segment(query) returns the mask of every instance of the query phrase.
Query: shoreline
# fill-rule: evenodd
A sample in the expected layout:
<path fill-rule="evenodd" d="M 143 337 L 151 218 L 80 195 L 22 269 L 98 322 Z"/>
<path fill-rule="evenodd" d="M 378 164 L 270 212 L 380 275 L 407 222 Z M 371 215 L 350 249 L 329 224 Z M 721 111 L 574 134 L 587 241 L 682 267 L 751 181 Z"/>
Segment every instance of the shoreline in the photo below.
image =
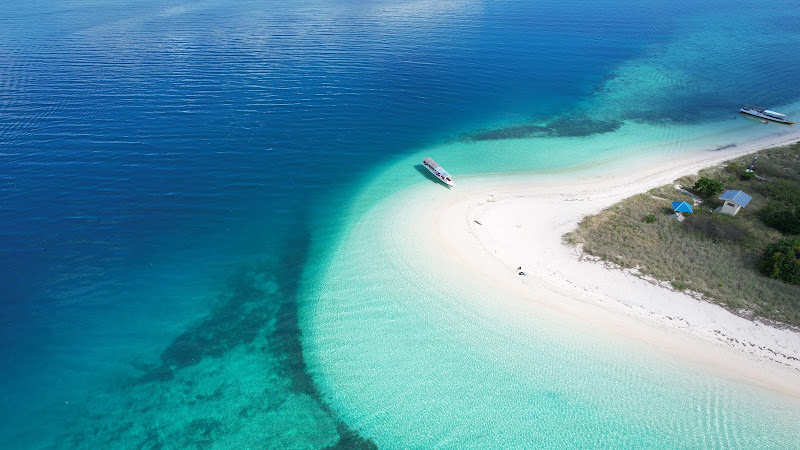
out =
<path fill-rule="evenodd" d="M 495 288 L 507 291 L 527 311 L 534 303 L 565 314 L 574 319 L 650 345 L 688 362 L 710 368 L 722 376 L 747 382 L 800 399 L 800 333 L 787 326 L 777 326 L 739 316 L 717 305 L 659 285 L 626 271 L 583 260 L 578 250 L 562 241 L 561 236 L 574 228 L 583 217 L 600 211 L 623 199 L 733 158 L 763 149 L 797 142 L 800 132 L 748 143 L 725 151 L 707 151 L 637 163 L 598 174 L 598 167 L 554 176 L 517 176 L 498 181 L 495 176 L 467 179 L 468 192 L 459 192 L 457 200 L 438 195 L 435 218 L 435 242 L 454 256 L 465 270 L 464 276 L 479 277 Z M 527 276 L 518 276 L 516 269 L 520 265 Z"/>
<path fill-rule="evenodd" d="M 561 239 L 580 219 L 641 191 L 673 181 L 676 177 L 756 150 L 796 141 L 800 133 L 745 141 L 723 151 L 710 151 L 707 142 L 681 151 L 644 152 L 646 156 L 613 158 L 567 170 L 517 174 L 456 175 L 453 189 L 427 177 L 398 188 L 380 178 L 362 189 L 350 227 L 344 229 L 324 267 L 310 275 L 299 314 L 304 359 L 321 394 L 343 421 L 380 445 L 402 442 L 411 447 L 454 436 L 469 436 L 483 442 L 523 443 L 534 433 L 546 440 L 569 441 L 573 436 L 557 434 L 600 418 L 634 433 L 644 421 L 657 425 L 659 440 L 669 441 L 674 426 L 704 434 L 702 423 L 717 423 L 755 437 L 768 433 L 795 444 L 794 425 L 800 416 L 800 371 L 761 355 L 743 352 L 733 343 L 719 341 L 715 329 L 788 355 L 800 354 L 800 335 L 742 319 L 713 304 L 655 286 L 635 276 L 581 260 Z M 391 167 L 391 175 L 403 181 L 424 155 L 411 155 Z M 764 412 L 781 412 L 778 422 Z M 517 266 L 523 266 L 527 276 L 518 276 Z M 557 431 L 548 424 L 564 424 Z"/>

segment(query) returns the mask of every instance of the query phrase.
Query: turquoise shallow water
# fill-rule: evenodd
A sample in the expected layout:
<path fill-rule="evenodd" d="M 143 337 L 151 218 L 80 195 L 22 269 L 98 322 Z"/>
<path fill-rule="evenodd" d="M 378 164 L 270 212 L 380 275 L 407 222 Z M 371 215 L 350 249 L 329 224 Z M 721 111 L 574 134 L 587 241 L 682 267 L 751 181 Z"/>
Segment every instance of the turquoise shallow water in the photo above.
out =
<path fill-rule="evenodd" d="M 370 208 L 422 178 L 412 165 L 430 151 L 454 173 L 549 171 L 624 159 L 642 151 L 678 153 L 699 143 L 708 150 L 782 130 L 731 117 L 742 103 L 757 103 L 797 115 L 798 9 L 789 4 L 776 11 L 769 2 L 546 2 L 308 1 L 294 2 L 149 0 L 127 3 L 77 0 L 70 2 L 4 2 L 0 8 L 0 391 L 10 407 L 0 413 L 0 444 L 5 448 L 76 447 L 319 447 L 417 444 L 584 443 L 587 435 L 599 442 L 680 443 L 676 436 L 687 435 L 686 446 L 746 446 L 764 438 L 764 446 L 792 443 L 779 422 L 745 424 L 744 405 L 763 405 L 730 398 L 735 389 L 675 370 L 675 382 L 704 399 L 685 404 L 698 411 L 666 428 L 663 420 L 688 397 L 672 396 L 662 410 L 652 411 L 628 397 L 608 406 L 612 387 L 593 395 L 574 383 L 558 384 L 558 369 L 535 383 L 523 375 L 567 367 L 554 355 L 524 356 L 528 344 L 500 334 L 474 344 L 507 343 L 505 354 L 490 356 L 460 350 L 467 319 L 451 324 L 455 334 L 418 349 L 399 338 L 427 339 L 418 299 L 392 270 L 374 273 L 370 245 L 380 249 L 381 231 L 369 227 Z M 621 362 L 607 373 L 586 364 L 588 380 L 607 376 L 657 395 L 670 395 L 650 369 L 639 373 Z M 501 406 L 475 393 L 444 409 L 456 387 L 468 387 L 493 360 L 500 365 L 489 381 L 498 399 L 520 397 Z M 577 357 L 604 350 L 556 324 L 544 324 L 537 334 L 562 336 Z M 491 409 L 499 408 L 521 426 L 535 420 L 524 435 L 505 427 Z M 375 298 L 338 286 L 355 276 Z M 501 316 L 477 322 L 491 336 Z M 395 398 L 408 398 L 393 417 L 387 409 Z M 395 324 L 379 340 L 375 321 Z M 325 336 L 355 343 L 344 351 Z M 462 374 L 453 368 L 469 360 L 475 368 Z M 428 365 L 450 348 L 440 367 Z M 744 41 L 740 29 L 759 29 Z M 458 404 L 469 414 L 450 414 Z M 643 357 L 633 346 L 628 355 Z"/>
<path fill-rule="evenodd" d="M 382 447 L 397 448 L 432 446 L 467 448 L 504 447 L 723 448 L 790 448 L 799 444 L 795 426 L 800 416 L 800 403 L 770 391 L 737 382 L 640 343 L 617 336 L 612 330 L 555 313 L 546 306 L 523 308 L 500 288 L 463 274 L 465 265 L 437 254 L 446 250 L 429 241 L 430 230 L 409 227 L 443 188 L 428 180 L 376 202 L 364 197 L 365 210 L 346 233 L 326 264 L 308 276 L 308 294 L 301 310 L 306 362 L 324 397 L 347 423 Z M 410 166 L 408 162 L 386 170 L 384 177 Z M 469 189 L 471 180 L 467 177 L 455 189 Z M 370 188 L 379 190 L 380 176 Z"/>

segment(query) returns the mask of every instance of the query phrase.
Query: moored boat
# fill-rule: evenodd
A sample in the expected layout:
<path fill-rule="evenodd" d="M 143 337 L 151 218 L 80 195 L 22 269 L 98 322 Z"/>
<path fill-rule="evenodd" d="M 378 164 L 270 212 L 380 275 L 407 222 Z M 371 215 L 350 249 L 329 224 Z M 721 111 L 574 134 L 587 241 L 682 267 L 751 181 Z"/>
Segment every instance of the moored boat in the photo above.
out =
<path fill-rule="evenodd" d="M 786 115 L 773 111 L 760 108 L 751 105 L 747 105 L 739 110 L 740 112 L 764 119 L 786 124 L 793 124 L 796 122 L 792 122 L 786 119 Z"/>
<path fill-rule="evenodd" d="M 453 186 L 455 185 L 450 174 L 440 165 L 429 157 L 423 158 L 423 164 L 427 170 L 431 172 L 435 177 L 449 186 Z"/>

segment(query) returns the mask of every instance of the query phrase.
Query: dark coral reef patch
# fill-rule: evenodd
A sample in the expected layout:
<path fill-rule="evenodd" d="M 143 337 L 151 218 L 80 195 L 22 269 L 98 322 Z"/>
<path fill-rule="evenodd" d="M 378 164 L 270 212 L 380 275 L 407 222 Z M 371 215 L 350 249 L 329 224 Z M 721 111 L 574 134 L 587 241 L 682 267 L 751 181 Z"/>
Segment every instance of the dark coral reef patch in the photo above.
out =
<path fill-rule="evenodd" d="M 461 140 L 474 142 L 510 139 L 519 139 L 535 137 L 577 137 L 610 132 L 614 131 L 622 125 L 622 121 L 599 120 L 590 118 L 586 116 L 570 116 L 557 118 L 545 124 L 524 123 L 476 131 L 462 136 Z"/>

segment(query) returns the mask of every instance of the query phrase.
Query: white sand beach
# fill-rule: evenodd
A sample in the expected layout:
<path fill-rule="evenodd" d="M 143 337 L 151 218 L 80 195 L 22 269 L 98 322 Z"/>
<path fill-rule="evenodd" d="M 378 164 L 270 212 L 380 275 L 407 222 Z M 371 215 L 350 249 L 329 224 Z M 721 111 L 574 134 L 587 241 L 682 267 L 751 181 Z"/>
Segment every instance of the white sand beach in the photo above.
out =
<path fill-rule="evenodd" d="M 787 327 L 780 328 L 738 316 L 718 306 L 625 271 L 582 258 L 579 251 L 562 241 L 562 235 L 576 227 L 583 217 L 600 211 L 623 199 L 732 158 L 765 148 L 797 142 L 799 132 L 750 143 L 728 151 L 695 153 L 670 159 L 652 160 L 602 173 L 596 170 L 549 176 L 534 176 L 468 180 L 444 195 L 438 195 L 435 205 L 427 204 L 427 211 L 436 211 L 434 216 L 419 214 L 426 223 L 415 228 L 435 230 L 436 244 L 463 268 L 463 277 L 481 278 L 499 290 L 506 291 L 532 314 L 542 306 L 570 315 L 589 326 L 600 327 L 647 343 L 686 361 L 702 364 L 724 376 L 733 377 L 800 398 L 800 333 Z M 526 276 L 516 274 L 520 266 Z"/>

